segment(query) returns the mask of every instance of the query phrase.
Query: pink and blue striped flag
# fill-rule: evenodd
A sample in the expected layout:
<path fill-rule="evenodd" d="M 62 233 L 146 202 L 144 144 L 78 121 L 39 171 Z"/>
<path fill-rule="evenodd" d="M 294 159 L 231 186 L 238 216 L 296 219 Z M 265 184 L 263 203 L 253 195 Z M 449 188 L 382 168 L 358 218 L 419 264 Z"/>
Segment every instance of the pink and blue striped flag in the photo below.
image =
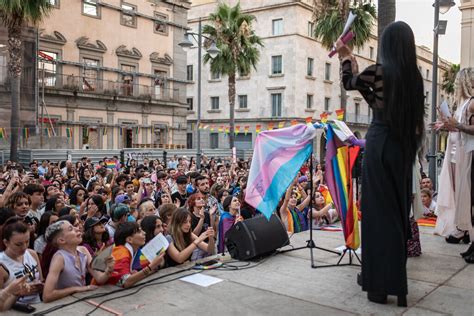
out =
<path fill-rule="evenodd" d="M 325 177 L 329 191 L 338 212 L 340 218 L 346 244 L 346 247 L 354 250 L 359 248 L 360 242 L 358 219 L 357 210 L 354 204 L 353 197 L 352 170 L 359 152 L 360 148 L 356 146 L 350 147 L 344 144 L 341 140 L 337 138 L 332 126 L 328 123 L 326 137 L 327 137 L 325 161 L 326 160 Z"/>
<path fill-rule="evenodd" d="M 258 134 L 254 148 L 254 152 L 250 170 L 245 200 L 269 219 L 275 210 L 281 198 L 294 179 L 302 165 L 309 157 L 312 151 L 312 143 L 313 139 L 316 135 L 316 129 L 314 125 L 299 124 L 297 125 L 280 129 L 264 131 Z"/>

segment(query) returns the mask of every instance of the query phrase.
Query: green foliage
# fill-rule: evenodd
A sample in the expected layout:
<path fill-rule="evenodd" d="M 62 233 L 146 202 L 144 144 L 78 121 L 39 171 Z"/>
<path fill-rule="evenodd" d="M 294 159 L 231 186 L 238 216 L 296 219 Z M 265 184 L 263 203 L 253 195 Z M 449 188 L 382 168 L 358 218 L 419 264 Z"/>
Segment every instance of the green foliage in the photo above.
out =
<path fill-rule="evenodd" d="M 42 20 L 50 11 L 52 7 L 48 0 L 0 0 L 0 18 L 5 26 L 9 28 L 21 26 L 26 23 L 30 23 L 35 24 Z"/>
<path fill-rule="evenodd" d="M 458 64 L 452 64 L 450 68 L 443 74 L 443 79 L 441 87 L 442 90 L 449 94 L 453 94 L 455 89 L 455 85 L 454 85 L 457 73 L 458 73 L 460 69 L 460 65 Z"/>
<path fill-rule="evenodd" d="M 237 72 L 246 74 L 250 73 L 251 68 L 255 69 L 260 56 L 259 47 L 263 46 L 261 38 L 257 36 L 252 28 L 252 23 L 256 18 L 251 15 L 241 12 L 240 3 L 233 7 L 221 2 L 216 11 L 208 16 L 211 24 L 203 26 L 203 32 L 216 41 L 216 45 L 221 51 L 213 60 L 207 52 L 204 56 L 204 63 L 210 62 L 212 72 L 231 75 Z M 206 41 L 206 46 L 209 46 L 210 42 Z"/>
<path fill-rule="evenodd" d="M 322 46 L 329 50 L 331 49 L 343 30 L 348 12 L 345 12 L 345 8 L 341 8 L 341 2 L 337 1 L 325 1 L 324 5 L 319 7 L 315 14 L 315 25 L 314 36 L 321 41 Z M 348 9 L 358 16 L 357 17 L 353 24 L 351 29 L 355 34 L 355 38 L 348 44 L 357 47 L 361 47 L 368 40 L 376 18 L 376 10 L 375 5 L 370 2 L 357 1 L 348 7 Z"/>

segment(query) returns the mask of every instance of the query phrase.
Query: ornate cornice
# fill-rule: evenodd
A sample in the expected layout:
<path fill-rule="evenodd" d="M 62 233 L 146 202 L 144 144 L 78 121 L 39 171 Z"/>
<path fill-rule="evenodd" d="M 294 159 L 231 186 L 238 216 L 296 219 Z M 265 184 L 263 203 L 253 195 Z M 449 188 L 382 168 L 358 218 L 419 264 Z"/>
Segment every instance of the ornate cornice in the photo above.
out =
<path fill-rule="evenodd" d="M 85 36 L 82 36 L 75 41 L 77 46 L 79 49 L 95 51 L 98 52 L 103 53 L 107 51 L 107 48 L 104 43 L 99 40 L 96 40 L 96 44 L 89 42 L 89 38 Z"/>
<path fill-rule="evenodd" d="M 40 41 L 48 42 L 56 44 L 63 45 L 67 42 L 67 40 L 60 32 L 56 31 L 53 32 L 53 35 L 44 33 L 44 31 L 43 29 L 40 33 Z"/>
<path fill-rule="evenodd" d="M 152 52 L 149 57 L 151 62 L 161 64 L 168 65 L 168 66 L 173 64 L 173 59 L 169 55 L 165 53 L 164 57 L 160 57 L 158 52 Z"/>
<path fill-rule="evenodd" d="M 125 45 L 120 45 L 116 50 L 116 55 L 118 56 L 130 58 L 135 59 L 140 59 L 142 58 L 142 54 L 141 53 L 137 48 L 133 47 L 131 50 L 127 49 Z"/>

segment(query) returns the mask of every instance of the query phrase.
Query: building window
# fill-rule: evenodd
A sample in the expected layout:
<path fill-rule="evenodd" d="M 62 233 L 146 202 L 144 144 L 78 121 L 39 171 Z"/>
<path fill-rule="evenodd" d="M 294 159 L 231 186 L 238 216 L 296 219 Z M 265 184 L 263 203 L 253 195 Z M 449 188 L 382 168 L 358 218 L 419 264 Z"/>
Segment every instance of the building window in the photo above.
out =
<path fill-rule="evenodd" d="M 314 23 L 310 21 L 308 23 L 307 36 L 312 37 L 314 36 Z"/>
<path fill-rule="evenodd" d="M 324 111 L 329 111 L 330 107 L 330 99 L 329 97 L 325 97 L 324 102 Z"/>
<path fill-rule="evenodd" d="M 278 74 L 282 74 L 283 73 L 282 68 L 282 56 L 280 55 L 278 56 L 272 56 L 272 74 L 274 75 Z"/>
<path fill-rule="evenodd" d="M 312 58 L 308 58 L 307 61 L 307 76 L 313 76 L 313 71 L 314 59 Z"/>
<path fill-rule="evenodd" d="M 239 108 L 242 109 L 247 109 L 247 95 L 239 95 L 238 98 L 239 104 Z"/>
<path fill-rule="evenodd" d="M 326 63 L 325 66 L 325 80 L 331 80 L 331 65 L 330 63 Z"/>
<path fill-rule="evenodd" d="M 157 33 L 163 34 L 167 34 L 168 31 L 166 21 L 168 20 L 168 16 L 164 14 L 162 14 L 158 12 L 154 12 L 155 21 L 154 22 L 154 32 Z"/>
<path fill-rule="evenodd" d="M 273 36 L 282 35 L 283 33 L 283 19 L 275 19 L 273 20 L 272 21 L 272 34 Z"/>
<path fill-rule="evenodd" d="M 356 123 L 359 119 L 360 113 L 360 103 L 356 102 L 355 105 L 355 111 Z"/>
<path fill-rule="evenodd" d="M 83 0 L 82 3 L 82 13 L 89 16 L 96 17 L 100 17 L 100 8 L 97 2 L 97 0 Z"/>
<path fill-rule="evenodd" d="M 426 79 L 428 80 L 430 77 L 430 73 L 429 69 L 426 69 Z"/>
<path fill-rule="evenodd" d="M 372 59 L 374 58 L 374 47 L 369 47 L 369 58 Z"/>
<path fill-rule="evenodd" d="M 274 93 L 276 94 L 271 94 L 272 110 L 272 116 L 274 117 L 278 117 L 282 116 L 282 94 L 280 93 Z"/>
<path fill-rule="evenodd" d="M 137 25 L 136 12 L 136 6 L 126 3 L 122 3 L 121 6 L 122 11 L 121 14 L 121 24 L 125 26 L 134 27 L 138 26 Z"/>
<path fill-rule="evenodd" d="M 211 110 L 219 110 L 219 97 L 211 97 Z"/>
<path fill-rule="evenodd" d="M 188 111 L 193 111 L 193 98 L 187 98 L 186 100 L 188 107 Z"/>
<path fill-rule="evenodd" d="M 52 7 L 59 8 L 59 0 L 48 0 L 49 3 Z"/>
<path fill-rule="evenodd" d="M 99 79 L 99 75 L 97 67 L 99 67 L 100 61 L 98 60 L 88 58 L 84 58 L 83 61 L 84 64 L 82 80 L 83 91 L 96 91 L 97 89 L 97 80 Z"/>
<path fill-rule="evenodd" d="M 215 149 L 219 147 L 219 134 L 217 133 L 210 133 L 210 147 L 211 149 Z"/>
<path fill-rule="evenodd" d="M 134 87 L 133 78 L 134 80 L 133 75 L 136 71 L 136 67 L 132 65 L 122 64 L 121 65 L 122 74 L 121 77 L 122 87 L 121 91 L 122 95 L 128 96 L 132 96 L 133 94 Z"/>
<path fill-rule="evenodd" d="M 312 109 L 313 107 L 313 95 L 311 94 L 307 94 L 307 98 L 306 107 L 308 109 Z"/>
<path fill-rule="evenodd" d="M 212 72 L 211 70 L 211 80 L 220 80 L 221 78 L 221 74 L 218 72 Z"/>
<path fill-rule="evenodd" d="M 193 81 L 193 65 L 187 65 L 187 80 L 189 81 Z"/>
<path fill-rule="evenodd" d="M 153 74 L 154 72 L 153 86 L 154 84 L 154 96 L 156 99 L 160 99 L 164 97 L 166 92 L 165 87 L 165 79 L 168 75 L 167 71 L 162 70 L 158 69 L 154 69 Z"/>
<path fill-rule="evenodd" d="M 39 81 L 40 87 L 43 86 L 43 82 L 42 80 L 43 76 L 42 72 L 44 68 L 44 86 L 51 87 L 55 87 L 56 83 L 57 68 L 55 63 L 58 58 L 58 54 L 57 53 L 40 50 L 39 55 L 40 55 L 39 64 L 38 62 L 39 71 L 38 76 L 39 74 Z"/>

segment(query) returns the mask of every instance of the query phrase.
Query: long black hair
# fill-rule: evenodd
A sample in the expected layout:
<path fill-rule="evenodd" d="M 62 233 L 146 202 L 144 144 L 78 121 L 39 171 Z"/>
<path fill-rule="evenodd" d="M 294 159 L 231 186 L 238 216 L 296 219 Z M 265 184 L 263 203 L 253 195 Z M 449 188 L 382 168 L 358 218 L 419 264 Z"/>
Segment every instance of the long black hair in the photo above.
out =
<path fill-rule="evenodd" d="M 425 113 L 423 80 L 420 72 L 417 66 L 417 61 L 415 41 L 413 33 L 408 24 L 399 21 L 392 23 L 385 28 L 380 40 L 379 61 L 382 65 L 383 74 L 384 116 L 385 121 L 389 124 L 391 131 L 391 135 L 397 140 L 407 145 L 402 147 L 403 155 L 408 161 L 414 161 L 416 153 L 422 142 L 424 135 L 424 117 Z"/>

